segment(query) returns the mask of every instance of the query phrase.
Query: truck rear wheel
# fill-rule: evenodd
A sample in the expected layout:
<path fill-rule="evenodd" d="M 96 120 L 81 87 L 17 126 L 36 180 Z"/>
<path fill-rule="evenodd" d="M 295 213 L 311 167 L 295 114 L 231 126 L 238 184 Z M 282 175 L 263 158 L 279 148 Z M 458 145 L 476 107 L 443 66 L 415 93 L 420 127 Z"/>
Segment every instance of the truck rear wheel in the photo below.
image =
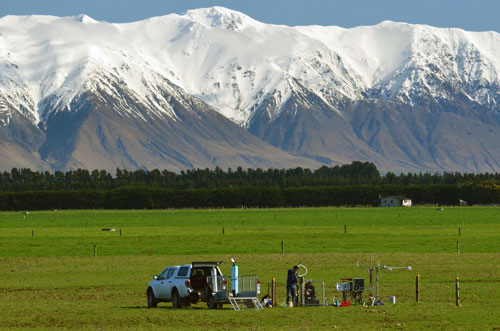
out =
<path fill-rule="evenodd" d="M 178 293 L 177 289 L 174 289 L 172 293 L 172 304 L 173 308 L 181 308 L 182 306 L 181 299 Z"/>

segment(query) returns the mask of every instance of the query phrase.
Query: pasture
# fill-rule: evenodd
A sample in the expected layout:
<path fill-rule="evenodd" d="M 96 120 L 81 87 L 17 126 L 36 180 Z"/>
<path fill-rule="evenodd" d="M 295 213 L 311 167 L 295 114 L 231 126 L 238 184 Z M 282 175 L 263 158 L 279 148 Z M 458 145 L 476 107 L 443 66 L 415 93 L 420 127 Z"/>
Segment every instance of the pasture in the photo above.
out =
<path fill-rule="evenodd" d="M 378 328 L 491 329 L 500 328 L 498 305 L 500 294 L 500 209 L 492 207 L 466 207 L 458 208 L 413 207 L 409 208 L 326 208 L 282 209 L 122 211 L 99 210 L 79 211 L 53 211 L 0 213 L 0 327 L 8 329 L 60 328 L 69 329 L 232 329 L 272 329 Z M 326 281 L 326 298 L 340 297 L 334 286 L 342 277 L 359 277 L 368 279 L 368 270 L 355 267 L 357 261 L 366 266 L 370 259 L 392 266 L 413 266 L 412 270 L 381 272 L 380 297 L 387 305 L 378 307 L 320 307 L 274 308 L 261 311 L 247 310 L 235 313 L 228 305 L 222 310 L 209 310 L 202 304 L 178 310 L 163 302 L 157 309 L 147 309 L 145 295 L 147 283 L 166 266 L 204 260 L 223 260 L 222 271 L 230 275 L 230 257 L 237 259 L 241 274 L 257 273 L 262 283 L 262 295 L 267 293 L 267 281 L 274 276 L 278 283 L 278 303 L 285 299 L 286 270 L 295 264 L 302 263 L 310 270 L 306 277 Z M 461 307 L 455 307 L 455 276 L 461 279 Z M 421 274 L 421 302 L 415 303 L 415 275 Z M 389 296 L 396 296 L 397 304 L 389 305 Z M 115 228 L 116 232 L 104 232 L 101 228 Z M 457 240 L 461 245 L 457 254 Z M 94 244 L 98 254 L 94 258 Z"/>

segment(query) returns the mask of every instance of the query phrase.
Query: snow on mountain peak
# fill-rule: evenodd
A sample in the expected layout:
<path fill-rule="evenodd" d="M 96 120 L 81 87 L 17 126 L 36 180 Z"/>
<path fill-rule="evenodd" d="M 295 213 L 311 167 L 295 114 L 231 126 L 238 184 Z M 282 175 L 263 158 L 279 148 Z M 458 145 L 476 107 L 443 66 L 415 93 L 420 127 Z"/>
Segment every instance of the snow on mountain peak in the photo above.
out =
<path fill-rule="evenodd" d="M 207 27 L 213 27 L 222 28 L 228 30 L 239 31 L 247 25 L 255 25 L 260 23 L 240 12 L 217 6 L 214 7 L 189 10 L 182 15 Z"/>
<path fill-rule="evenodd" d="M 338 27 L 312 26 L 289 27 L 261 23 L 239 12 L 221 7 L 212 7 L 186 11 L 182 16 L 173 14 L 132 23 L 116 24 L 96 21 L 85 15 L 58 18 L 51 16 L 7 16 L 0 19 L 0 98 L 10 95 L 11 103 L 33 112 L 32 118 L 44 120 L 46 110 L 38 108 L 44 99 L 56 97 L 66 104 L 82 89 L 97 85 L 89 82 L 107 76 L 127 86 L 137 97 L 149 102 L 156 92 L 153 88 L 166 79 L 213 106 L 235 122 L 245 125 L 259 105 L 272 97 L 276 100 L 278 110 L 291 94 L 293 78 L 334 106 L 340 100 L 358 100 L 368 95 L 411 103 L 424 93 L 436 98 L 447 98 L 449 93 L 442 86 L 452 86 L 479 103 L 495 105 L 500 102 L 500 55 L 500 34 L 493 32 L 481 33 L 386 21 L 373 26 L 363 26 L 347 29 Z M 113 88 L 111 83 L 107 87 L 111 94 Z"/>
<path fill-rule="evenodd" d="M 90 17 L 84 14 L 78 14 L 80 15 L 66 17 L 66 19 L 73 21 L 82 23 L 87 24 L 94 24 L 99 22 Z"/>

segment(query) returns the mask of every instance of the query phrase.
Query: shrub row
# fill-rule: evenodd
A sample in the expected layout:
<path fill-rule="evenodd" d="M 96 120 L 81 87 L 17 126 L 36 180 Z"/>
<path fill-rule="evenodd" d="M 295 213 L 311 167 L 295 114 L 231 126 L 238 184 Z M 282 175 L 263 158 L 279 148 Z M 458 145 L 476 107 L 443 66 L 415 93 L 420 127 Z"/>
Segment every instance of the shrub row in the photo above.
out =
<path fill-rule="evenodd" d="M 500 204 L 500 187 L 493 186 L 465 185 L 467 186 L 440 185 L 412 186 L 408 187 L 384 185 L 369 186 L 308 187 L 296 188 L 258 188 L 254 187 L 244 188 L 201 189 L 183 190 L 158 189 L 145 187 L 130 187 L 104 191 L 93 190 L 65 191 L 39 191 L 5 192 L 0 193 L 0 210 L 38 210 L 61 209 L 156 209 L 179 208 L 229 208 L 252 207 L 263 208 L 278 207 L 368 205 L 374 204 L 379 196 L 399 195 L 406 196 L 412 199 L 414 204 L 458 205 L 460 199 L 464 200 L 471 204 Z"/>

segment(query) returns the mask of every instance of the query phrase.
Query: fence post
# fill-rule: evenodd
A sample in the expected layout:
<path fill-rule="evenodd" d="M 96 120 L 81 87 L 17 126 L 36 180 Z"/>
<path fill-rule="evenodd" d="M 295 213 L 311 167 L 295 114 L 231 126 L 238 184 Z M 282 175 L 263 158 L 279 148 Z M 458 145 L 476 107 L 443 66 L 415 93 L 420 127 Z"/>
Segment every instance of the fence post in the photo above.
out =
<path fill-rule="evenodd" d="M 458 240 L 457 243 L 457 253 L 460 253 L 460 244 Z"/>
<path fill-rule="evenodd" d="M 460 303 L 460 295 L 459 282 L 459 278 L 457 275 L 456 280 L 456 306 L 461 306 Z"/>
<path fill-rule="evenodd" d="M 224 235 L 224 227 L 222 227 L 222 235 Z"/>
<path fill-rule="evenodd" d="M 271 291 L 272 301 L 272 307 L 277 307 L 276 289 L 276 282 L 275 277 L 272 277 L 272 287 Z"/>
<path fill-rule="evenodd" d="M 94 257 L 96 257 L 97 253 L 97 248 L 95 243 L 94 245 Z"/>
<path fill-rule="evenodd" d="M 301 306 L 304 306 L 305 304 L 305 288 L 304 277 L 300 277 L 300 294 L 301 292 L 300 298 L 300 302 Z"/>
<path fill-rule="evenodd" d="M 282 250 L 281 248 L 281 254 L 284 254 L 284 240 L 282 240 L 281 245 Z"/>
<path fill-rule="evenodd" d="M 344 225 L 344 232 L 346 235 L 346 225 Z"/>
<path fill-rule="evenodd" d="M 418 273 L 416 276 L 416 302 L 419 302 L 420 286 L 420 276 Z"/>

